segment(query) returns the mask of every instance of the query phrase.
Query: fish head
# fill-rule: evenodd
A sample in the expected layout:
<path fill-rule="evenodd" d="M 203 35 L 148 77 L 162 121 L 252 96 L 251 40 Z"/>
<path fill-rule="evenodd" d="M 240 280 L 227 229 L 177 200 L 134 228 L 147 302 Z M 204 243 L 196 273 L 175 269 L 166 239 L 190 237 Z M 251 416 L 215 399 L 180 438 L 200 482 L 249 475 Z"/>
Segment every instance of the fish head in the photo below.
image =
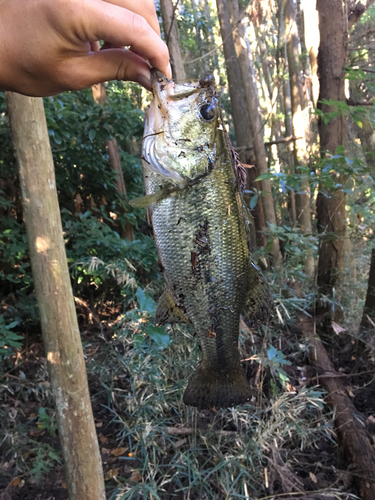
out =
<path fill-rule="evenodd" d="M 148 163 L 151 170 L 166 178 L 180 187 L 190 185 L 211 171 L 213 167 L 216 153 L 215 139 L 216 131 L 220 126 L 221 121 L 218 97 L 214 89 L 212 76 L 203 79 L 195 83 L 177 84 L 165 77 L 160 71 L 152 69 L 152 89 L 154 98 L 146 114 L 143 144 L 143 158 Z"/>

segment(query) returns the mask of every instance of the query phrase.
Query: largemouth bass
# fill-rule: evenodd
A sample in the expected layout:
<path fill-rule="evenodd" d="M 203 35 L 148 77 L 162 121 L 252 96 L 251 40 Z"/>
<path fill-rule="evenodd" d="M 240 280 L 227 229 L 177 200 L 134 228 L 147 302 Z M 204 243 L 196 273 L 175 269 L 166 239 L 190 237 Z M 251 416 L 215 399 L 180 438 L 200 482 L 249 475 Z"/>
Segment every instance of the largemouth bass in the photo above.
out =
<path fill-rule="evenodd" d="M 183 399 L 185 404 L 201 408 L 228 407 L 247 402 L 251 397 L 250 388 L 240 361 L 238 346 L 239 324 L 241 313 L 247 323 L 268 314 L 272 300 L 265 279 L 251 260 L 250 245 L 249 216 L 239 191 L 233 156 L 222 121 L 219 102 L 211 76 L 197 83 L 180 85 L 166 79 L 158 70 L 152 70 L 153 100 L 146 114 L 143 148 L 143 168 L 146 196 L 132 204 L 147 207 L 167 287 L 159 301 L 156 313 L 156 323 L 191 322 L 199 339 L 202 356 L 200 364 L 190 379 Z"/>

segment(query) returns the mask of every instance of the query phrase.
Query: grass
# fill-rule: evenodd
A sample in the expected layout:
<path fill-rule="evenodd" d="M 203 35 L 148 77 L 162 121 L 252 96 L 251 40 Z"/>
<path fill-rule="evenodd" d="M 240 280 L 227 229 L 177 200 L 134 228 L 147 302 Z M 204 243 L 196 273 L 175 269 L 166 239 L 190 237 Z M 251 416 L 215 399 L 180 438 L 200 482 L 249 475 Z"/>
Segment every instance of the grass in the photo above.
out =
<path fill-rule="evenodd" d="M 109 500 L 147 499 L 208 500 L 246 499 L 250 500 L 293 499 L 356 499 L 333 430 L 333 415 L 324 403 L 325 394 L 318 386 L 306 386 L 306 344 L 288 329 L 293 317 L 308 306 L 308 299 L 299 299 L 278 283 L 277 307 L 279 311 L 274 325 L 254 331 L 241 330 L 240 341 L 241 354 L 253 391 L 251 403 L 232 409 L 198 411 L 182 404 L 182 396 L 188 379 L 197 365 L 200 355 L 196 338 L 188 326 L 159 329 L 153 323 L 154 302 L 150 290 L 137 289 L 129 311 L 114 319 L 99 334 L 95 324 L 84 331 L 83 342 L 94 415 L 98 432 Z M 52 487 L 57 487 L 56 498 L 65 500 L 61 460 L 51 393 L 41 347 L 37 342 L 10 360 L 14 369 L 1 379 L 0 396 L 1 439 L 0 448 L 4 473 L 0 488 L 6 488 L 16 480 L 21 481 L 12 491 L 12 500 L 46 500 Z"/>

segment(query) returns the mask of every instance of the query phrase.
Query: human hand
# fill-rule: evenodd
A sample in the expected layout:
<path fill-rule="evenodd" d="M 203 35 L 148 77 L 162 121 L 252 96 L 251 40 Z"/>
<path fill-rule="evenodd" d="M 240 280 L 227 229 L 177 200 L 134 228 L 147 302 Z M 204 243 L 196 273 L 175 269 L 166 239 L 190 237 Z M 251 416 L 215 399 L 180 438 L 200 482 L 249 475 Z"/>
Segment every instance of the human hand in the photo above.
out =
<path fill-rule="evenodd" d="M 44 96 L 53 95 L 66 90 L 79 90 L 107 80 L 129 80 L 137 82 L 150 90 L 150 68 L 145 60 L 171 78 L 168 49 L 160 37 L 160 31 L 153 0 L 0 0 L 0 89 L 13 91 L 32 96 Z M 99 51 L 99 40 L 106 41 Z"/>

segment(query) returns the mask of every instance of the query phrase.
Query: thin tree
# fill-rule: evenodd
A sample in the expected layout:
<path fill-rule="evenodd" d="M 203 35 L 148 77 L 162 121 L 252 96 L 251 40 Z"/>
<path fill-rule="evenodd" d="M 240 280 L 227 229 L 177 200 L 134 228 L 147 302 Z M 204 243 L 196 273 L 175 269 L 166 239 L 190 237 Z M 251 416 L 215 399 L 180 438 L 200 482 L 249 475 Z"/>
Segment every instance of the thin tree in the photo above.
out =
<path fill-rule="evenodd" d="M 209 75 L 209 70 L 208 59 L 203 57 L 205 53 L 204 48 L 204 41 L 199 24 L 200 24 L 199 15 L 199 11 L 198 6 L 196 0 L 191 0 L 191 3 L 196 31 L 196 39 L 199 53 L 202 58 L 201 63 L 198 67 L 199 70 L 203 72 L 204 75 Z"/>
<path fill-rule="evenodd" d="M 242 81 L 240 65 L 244 63 L 244 57 L 248 63 L 248 57 L 246 47 L 245 50 L 245 55 L 239 45 L 241 42 L 236 28 L 233 32 L 226 4 L 218 4 L 218 12 L 220 25 L 224 48 L 224 52 L 229 89 L 231 99 L 232 115 L 237 146 L 240 152 L 240 157 L 243 162 L 247 164 L 253 164 L 253 153 L 251 145 L 251 131 L 249 115 L 247 106 L 243 107 L 246 102 L 245 94 L 246 90 Z M 256 246 L 263 247 L 267 244 L 267 239 L 264 233 L 266 226 L 263 205 L 263 201 L 260 196 L 253 210 L 256 233 Z M 257 164 L 252 168 L 247 170 L 247 187 L 251 190 L 255 190 L 261 194 L 262 186 L 256 179 L 260 174 Z M 249 83 L 245 81 L 245 86 Z M 235 23 L 239 20 L 236 18 Z"/>
<path fill-rule="evenodd" d="M 319 92 L 318 63 L 318 51 L 320 39 L 319 26 L 319 17 L 316 8 L 316 1 L 312 1 L 304 2 L 303 10 L 304 22 L 305 45 L 309 56 L 310 66 L 310 72 L 312 91 L 312 99 L 315 107 L 317 107 Z"/>
<path fill-rule="evenodd" d="M 293 137 L 292 107 L 290 81 L 289 77 L 285 77 L 289 74 L 288 60 L 286 48 L 286 39 L 284 13 L 283 4 L 282 0 L 279 0 L 278 10 L 279 30 L 279 53 L 278 57 L 279 63 L 279 70 L 280 76 L 283 75 L 283 86 L 282 90 L 285 131 L 286 137 Z M 288 193 L 288 207 L 291 221 L 293 225 L 296 224 L 297 220 L 295 194 L 294 189 L 290 189 Z M 289 174 L 294 175 L 295 171 L 293 152 L 293 144 L 291 141 L 287 146 L 287 163 L 286 170 Z"/>
<path fill-rule="evenodd" d="M 368 281 L 368 285 L 365 302 L 364 309 L 361 322 L 361 328 L 375 330 L 375 248 L 373 248 L 371 255 L 370 268 Z"/>
<path fill-rule="evenodd" d="M 310 126 L 308 107 L 308 103 L 304 92 L 302 78 L 302 70 L 300 62 L 299 44 L 300 44 L 296 19 L 296 6 L 294 0 L 284 0 L 283 4 L 285 19 L 286 42 L 292 105 L 292 118 L 293 134 L 295 138 L 294 145 L 294 166 L 300 165 L 308 169 L 309 161 L 309 156 L 307 151 L 308 137 Z M 296 205 L 297 219 L 300 225 L 302 233 L 311 235 L 312 231 L 310 199 L 310 189 L 307 175 L 303 173 L 299 176 L 300 184 L 300 190 L 296 195 Z M 311 277 L 314 273 L 314 265 L 313 250 L 312 248 L 307 251 L 305 262 L 305 274 Z"/>
<path fill-rule="evenodd" d="M 105 146 L 108 153 L 109 163 L 116 176 L 116 185 L 118 194 L 125 199 L 127 198 L 127 194 L 125 182 L 122 167 L 118 144 L 116 138 L 114 138 L 105 140 Z M 92 86 L 93 97 L 96 103 L 102 105 L 107 101 L 107 94 L 104 82 Z M 120 234 L 122 238 L 126 238 L 130 241 L 134 241 L 134 232 L 132 224 L 127 219 L 124 224 L 120 224 Z"/>
<path fill-rule="evenodd" d="M 52 155 L 42 100 L 8 92 L 6 94 L 15 151 L 19 169 L 23 208 L 33 275 L 52 390 L 56 409 L 58 428 L 65 465 L 67 487 L 70 500 L 106 500 L 101 460 L 90 400 L 82 346 L 75 309 L 65 251 Z"/>
<path fill-rule="evenodd" d="M 320 85 L 319 108 L 322 113 L 331 113 L 335 109 L 330 105 L 322 102 L 322 100 L 345 101 L 344 84 L 344 76 L 347 53 L 348 34 L 347 30 L 348 22 L 346 3 L 341 0 L 317 0 L 317 7 L 319 15 L 320 41 L 318 60 L 318 68 Z M 320 293 L 331 299 L 334 299 L 334 290 L 338 283 L 344 262 L 345 210 L 345 193 L 340 186 L 327 193 L 320 189 L 317 199 L 317 221 L 320 234 L 320 240 L 318 260 L 318 271 L 317 282 Z M 339 115 L 327 121 L 322 119 L 319 122 L 320 145 L 323 161 L 326 157 L 327 153 L 336 154 L 339 147 L 345 145 L 345 116 Z M 323 324 L 329 326 L 332 319 L 332 308 L 325 302 L 321 301 L 317 309 L 318 317 L 324 317 Z M 338 186 L 343 185 L 345 179 L 337 172 L 332 173 Z M 339 312 L 336 306 L 335 315 Z"/>
<path fill-rule="evenodd" d="M 249 119 L 252 141 L 254 155 L 259 174 L 263 174 L 268 172 L 268 167 L 266 154 L 263 139 L 263 129 L 258 108 L 258 102 L 256 82 L 250 67 L 244 32 L 241 27 L 238 0 L 231 0 L 231 9 L 235 27 L 236 49 L 232 40 L 235 60 L 238 58 L 238 65 L 240 72 L 239 79 L 242 83 L 246 106 Z M 276 216 L 270 180 L 261 180 L 262 196 L 262 201 L 265 218 L 266 223 L 276 226 Z M 228 12 L 228 7 L 225 0 L 217 0 L 218 13 L 221 28 L 221 32 L 223 40 L 231 38 L 231 27 Z M 272 242 L 272 248 L 271 253 L 274 265 L 277 266 L 281 262 L 280 246 L 278 238 L 274 238 Z M 232 64 L 233 57 L 232 53 L 225 54 L 226 64 Z"/>
<path fill-rule="evenodd" d="M 172 70 L 173 79 L 178 82 L 182 81 L 186 79 L 186 75 L 183 62 L 180 46 L 178 29 L 176 15 L 179 0 L 175 0 L 174 5 L 171 0 L 160 0 L 160 4 L 165 38 L 169 51 Z"/>

